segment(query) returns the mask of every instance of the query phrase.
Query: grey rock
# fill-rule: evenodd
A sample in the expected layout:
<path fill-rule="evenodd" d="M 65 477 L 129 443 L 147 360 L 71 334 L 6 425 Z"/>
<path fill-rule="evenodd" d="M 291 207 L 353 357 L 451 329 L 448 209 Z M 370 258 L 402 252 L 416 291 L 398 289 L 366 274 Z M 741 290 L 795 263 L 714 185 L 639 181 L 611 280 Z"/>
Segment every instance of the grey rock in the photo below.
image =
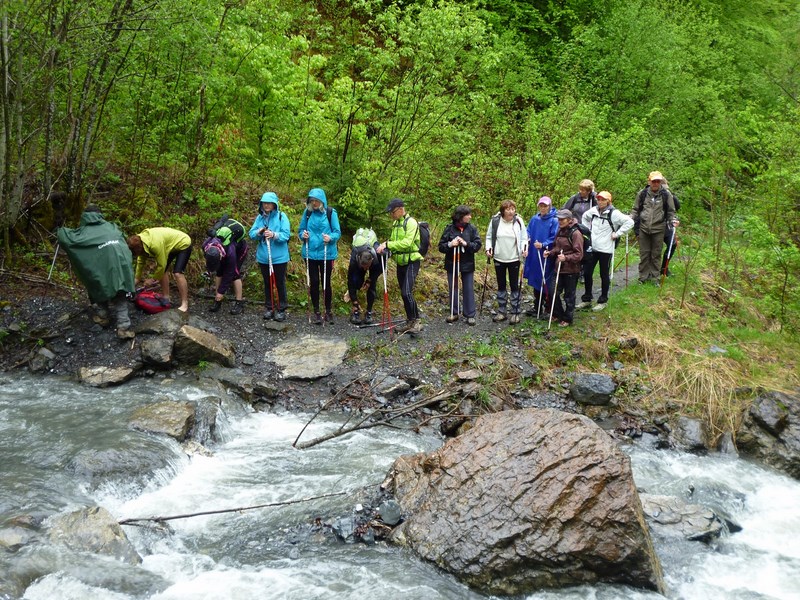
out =
<path fill-rule="evenodd" d="M 657 533 L 668 536 L 679 536 L 688 540 L 709 543 L 719 537 L 725 530 L 724 521 L 709 508 L 696 504 L 689 504 L 674 496 L 640 494 L 643 509 L 649 523 Z"/>
<path fill-rule="evenodd" d="M 178 331 L 186 322 L 183 314 L 176 310 L 167 310 L 160 313 L 147 316 L 134 327 L 134 331 L 138 334 L 150 334 L 174 336 Z"/>
<path fill-rule="evenodd" d="M 672 434 L 678 446 L 688 451 L 700 451 L 705 450 L 708 446 L 706 427 L 705 423 L 700 419 L 682 416 L 677 419 L 674 430 Z"/>
<path fill-rule="evenodd" d="M 129 423 L 132 428 L 142 431 L 165 434 L 180 442 L 186 440 L 195 422 L 196 410 L 194 405 L 190 402 L 161 401 L 143 406 L 135 410 L 130 419 Z"/>
<path fill-rule="evenodd" d="M 164 368 L 169 367 L 172 361 L 174 340 L 170 337 L 156 337 L 143 340 L 140 344 L 140 351 L 143 362 L 148 365 L 160 368 Z"/>
<path fill-rule="evenodd" d="M 405 381 L 390 375 L 384 372 L 377 372 L 371 382 L 371 387 L 375 393 L 389 399 L 397 397 L 405 393 L 410 390 L 410 385 Z"/>
<path fill-rule="evenodd" d="M 91 386 L 102 388 L 120 384 L 126 382 L 134 375 L 137 369 L 133 367 L 117 367 L 95 366 L 93 367 L 81 367 L 79 371 L 79 379 L 84 383 Z"/>
<path fill-rule="evenodd" d="M 92 507 L 54 517 L 50 521 L 48 534 L 51 541 L 65 546 L 75 551 L 83 551 L 110 556 L 118 560 L 131 564 L 141 564 L 141 558 L 130 543 L 121 527 L 107 510 L 100 507 Z"/>
<path fill-rule="evenodd" d="M 336 367 L 340 366 L 347 352 L 347 344 L 342 338 L 325 337 L 317 335 L 302 335 L 288 340 L 276 346 L 272 351 L 267 354 L 266 359 L 277 364 L 285 378 L 306 379 L 315 379 L 329 375 Z"/>
<path fill-rule="evenodd" d="M 377 511 L 382 521 L 388 525 L 393 526 L 400 522 L 402 510 L 400 504 L 393 500 L 386 500 L 378 507 Z"/>
<path fill-rule="evenodd" d="M 235 361 L 235 352 L 232 343 L 217 337 L 213 334 L 189 325 L 184 325 L 177 333 L 174 345 L 174 358 L 184 365 L 195 366 L 202 362 L 210 362 L 233 368 Z"/>
<path fill-rule="evenodd" d="M 795 478 L 800 480 L 800 395 L 777 392 L 767 392 L 756 399 L 751 408 L 746 412 L 741 426 L 736 436 L 737 447 L 741 455 L 760 461 Z"/>
<path fill-rule="evenodd" d="M 584 404 L 600 406 L 606 405 L 610 402 L 613 395 L 616 390 L 616 385 L 611 377 L 605 374 L 589 373 L 581 373 L 576 375 L 570 389 L 571 397 L 579 404 Z"/>
<path fill-rule="evenodd" d="M 401 505 L 406 520 L 395 529 L 390 538 L 487 594 L 523 595 L 544 587 L 562 587 L 598 582 L 612 582 L 665 591 L 660 565 L 655 554 L 632 477 L 629 458 L 588 418 L 547 409 L 500 412 L 478 418 L 474 427 L 433 452 L 398 458 L 385 485 Z"/>

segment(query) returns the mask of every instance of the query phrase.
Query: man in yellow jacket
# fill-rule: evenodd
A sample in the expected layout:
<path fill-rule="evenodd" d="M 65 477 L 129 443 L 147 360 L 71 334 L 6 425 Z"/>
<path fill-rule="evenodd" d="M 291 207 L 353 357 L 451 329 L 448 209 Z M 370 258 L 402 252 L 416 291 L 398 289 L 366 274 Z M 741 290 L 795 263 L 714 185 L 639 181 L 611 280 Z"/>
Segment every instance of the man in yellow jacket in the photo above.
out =
<path fill-rule="evenodd" d="M 157 227 L 143 230 L 140 234 L 129 237 L 127 243 L 133 255 L 136 256 L 135 285 L 139 286 L 148 257 L 156 262 L 156 270 L 153 275 L 153 279 L 161 281 L 162 293 L 165 299 L 170 299 L 168 267 L 174 262 L 172 272 L 181 300 L 178 310 L 188 312 L 188 283 L 183 273 L 188 263 L 191 252 L 191 239 L 189 235 L 181 231 L 165 227 Z"/>

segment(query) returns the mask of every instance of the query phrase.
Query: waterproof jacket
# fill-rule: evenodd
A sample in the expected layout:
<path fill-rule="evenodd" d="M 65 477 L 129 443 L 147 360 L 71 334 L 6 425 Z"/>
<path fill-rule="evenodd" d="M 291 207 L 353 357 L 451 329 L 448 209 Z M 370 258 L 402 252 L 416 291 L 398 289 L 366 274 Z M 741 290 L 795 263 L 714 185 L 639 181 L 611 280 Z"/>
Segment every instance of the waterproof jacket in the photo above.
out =
<path fill-rule="evenodd" d="M 185 250 L 191 246 L 191 239 L 188 234 L 175 229 L 163 227 L 144 229 L 139 235 L 146 255 L 137 257 L 135 275 L 136 280 L 141 279 L 148 257 L 155 260 L 157 268 L 153 275 L 153 279 L 159 279 L 165 274 L 169 254 Z"/>
<path fill-rule="evenodd" d="M 631 214 L 632 219 L 639 224 L 639 232 L 649 235 L 653 234 L 664 233 L 667 223 L 671 223 L 675 218 L 675 206 L 671 192 L 663 186 L 654 194 L 649 185 L 640 191 L 636 198 Z M 664 209 L 666 204 L 666 214 Z"/>
<path fill-rule="evenodd" d="M 475 272 L 475 255 L 480 249 L 482 244 L 479 232 L 472 223 L 462 224 L 449 223 L 445 228 L 440 239 L 438 246 L 439 251 L 443 253 L 445 258 L 444 263 L 444 267 L 447 272 L 452 272 L 454 256 L 454 251 L 459 252 L 459 273 Z M 462 237 L 468 245 L 464 246 L 448 247 L 448 243 L 457 237 Z"/>
<path fill-rule="evenodd" d="M 78 228 L 59 228 L 57 234 L 59 243 L 66 252 L 78 277 L 86 288 L 90 300 L 94 303 L 107 301 L 115 297 L 120 291 L 134 293 L 133 256 L 120 229 L 114 224 L 105 221 L 99 212 L 83 212 Z"/>
<path fill-rule="evenodd" d="M 544 217 L 537 213 L 532 217 L 528 225 L 529 252 L 525 262 L 524 273 L 529 284 L 536 289 L 542 289 L 542 263 L 545 271 L 545 281 L 554 273 L 553 266 L 553 258 L 543 259 L 543 252 L 552 245 L 558 230 L 558 222 L 555 208 L 551 209 Z M 534 245 L 535 241 L 543 244 L 542 248 L 537 250 Z"/>
<path fill-rule="evenodd" d="M 289 247 L 288 243 L 291 236 L 291 225 L 288 216 L 280 210 L 279 200 L 276 194 L 269 192 L 263 195 L 258 206 L 258 214 L 253 225 L 249 231 L 249 237 L 258 241 L 256 256 L 257 263 L 269 264 L 271 254 L 272 265 L 288 263 L 290 259 Z M 268 229 L 277 235 L 270 239 L 268 248 L 265 237 L 260 233 L 262 229 Z M 267 203 L 272 203 L 276 205 L 276 209 L 267 214 L 263 207 Z"/>
<path fill-rule="evenodd" d="M 422 256 L 418 251 L 421 239 L 418 222 L 412 217 L 406 215 L 394 221 L 392 227 L 390 234 L 390 238 L 386 244 L 397 264 L 397 265 L 404 266 L 412 262 L 422 260 Z"/>
<path fill-rule="evenodd" d="M 634 223 L 632 218 L 616 209 L 612 205 L 608 205 L 606 209 L 601 214 L 598 206 L 593 207 L 583 215 L 582 224 L 591 230 L 592 251 L 609 254 L 613 253 L 616 244 L 611 237 L 612 233 L 616 233 L 620 239 L 625 236 L 633 227 Z"/>
<path fill-rule="evenodd" d="M 493 216 L 488 225 L 485 240 L 485 250 L 493 249 L 493 257 L 494 262 L 507 263 L 521 261 L 522 255 L 528 243 L 528 233 L 522 218 L 516 213 L 510 223 L 502 219 L 502 215 L 498 212 Z M 502 232 L 513 235 L 513 239 L 504 236 Z"/>
<path fill-rule="evenodd" d="M 564 227 L 559 228 L 551 250 L 551 255 L 553 258 L 562 252 L 565 257 L 565 261 L 561 265 L 560 274 L 578 274 L 581 270 L 581 262 L 583 258 L 583 235 L 577 227 L 577 219 L 573 219 Z"/>
<path fill-rule="evenodd" d="M 592 190 L 588 195 L 586 199 L 582 198 L 579 192 L 569 198 L 562 208 L 569 210 L 573 213 L 573 217 L 579 222 L 582 222 L 582 216 L 591 208 L 596 206 L 596 193 Z"/>
<path fill-rule="evenodd" d="M 341 236 L 341 230 L 338 215 L 335 209 L 331 209 L 330 222 L 327 213 L 327 199 L 324 191 L 318 188 L 314 188 L 309 193 L 309 197 L 315 198 L 321 201 L 322 205 L 319 210 L 314 211 L 309 207 L 304 211 L 299 225 L 298 234 L 302 244 L 302 257 L 314 260 L 332 260 L 338 257 L 337 243 Z M 309 232 L 308 244 L 302 237 L 305 230 Z M 326 245 L 323 239 L 323 234 L 328 234 L 331 239 Z"/>
<path fill-rule="evenodd" d="M 205 239 L 202 245 L 204 253 L 207 247 L 216 245 L 221 250 L 219 266 L 214 274 L 221 279 L 216 291 L 218 293 L 224 295 L 235 280 L 241 279 L 241 269 L 249 250 L 246 238 L 237 242 L 231 241 L 224 245 L 218 237 L 211 237 Z"/>

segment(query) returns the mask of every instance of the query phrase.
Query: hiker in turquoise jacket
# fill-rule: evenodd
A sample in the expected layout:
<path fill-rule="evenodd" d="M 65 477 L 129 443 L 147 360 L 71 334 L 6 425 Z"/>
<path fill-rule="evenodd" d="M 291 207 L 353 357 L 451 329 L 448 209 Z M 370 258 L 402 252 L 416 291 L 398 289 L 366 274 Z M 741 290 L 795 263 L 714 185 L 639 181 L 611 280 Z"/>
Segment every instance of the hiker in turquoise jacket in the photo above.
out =
<path fill-rule="evenodd" d="M 291 226 L 288 216 L 280 210 L 278 196 L 273 192 L 265 192 L 259 201 L 259 213 L 249 232 L 250 239 L 258 240 L 256 256 L 265 286 L 265 308 L 264 319 L 285 320 L 285 312 L 288 305 L 286 286 L 287 265 L 290 259 L 288 244 L 291 234 Z M 274 275 L 274 287 L 270 274 L 270 264 Z M 273 292 L 277 292 L 277 298 L 273 298 Z"/>
<path fill-rule="evenodd" d="M 331 277 L 334 261 L 338 257 L 337 243 L 341 236 L 341 230 L 336 210 L 328 207 L 326 193 L 320 188 L 313 188 L 308 192 L 307 205 L 300 222 L 298 236 L 303 244 L 302 255 L 307 261 L 310 278 L 310 292 L 314 313 L 314 324 L 322 324 L 322 316 L 320 311 L 319 294 L 320 280 L 323 285 L 325 316 L 327 322 L 333 323 Z"/>

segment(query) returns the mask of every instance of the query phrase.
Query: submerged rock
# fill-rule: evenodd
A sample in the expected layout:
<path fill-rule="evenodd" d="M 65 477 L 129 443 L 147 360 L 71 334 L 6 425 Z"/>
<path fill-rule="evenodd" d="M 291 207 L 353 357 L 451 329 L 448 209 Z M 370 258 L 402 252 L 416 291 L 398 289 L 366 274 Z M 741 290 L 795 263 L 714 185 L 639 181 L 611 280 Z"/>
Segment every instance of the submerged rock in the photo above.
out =
<path fill-rule="evenodd" d="M 654 530 L 668 536 L 680 536 L 688 540 L 708 543 L 719 537 L 725 530 L 724 521 L 709 508 L 696 504 L 687 503 L 677 497 L 660 495 L 640 494 L 644 512 Z"/>
<path fill-rule="evenodd" d="M 665 587 L 632 477 L 629 459 L 605 433 L 585 417 L 547 409 L 528 409 L 481 416 L 473 428 L 432 453 L 400 457 L 394 464 L 386 485 L 401 505 L 406 519 L 393 533 L 391 538 L 484 592 L 495 594 L 526 594 L 540 588 L 569 586 L 604 581 L 663 591 Z"/>
<path fill-rule="evenodd" d="M 49 537 L 52 542 L 58 543 L 78 552 L 84 551 L 111 556 L 121 561 L 131 564 L 141 564 L 141 558 L 130 543 L 121 527 L 106 509 L 99 507 L 91 507 L 51 518 L 49 530 Z"/>

